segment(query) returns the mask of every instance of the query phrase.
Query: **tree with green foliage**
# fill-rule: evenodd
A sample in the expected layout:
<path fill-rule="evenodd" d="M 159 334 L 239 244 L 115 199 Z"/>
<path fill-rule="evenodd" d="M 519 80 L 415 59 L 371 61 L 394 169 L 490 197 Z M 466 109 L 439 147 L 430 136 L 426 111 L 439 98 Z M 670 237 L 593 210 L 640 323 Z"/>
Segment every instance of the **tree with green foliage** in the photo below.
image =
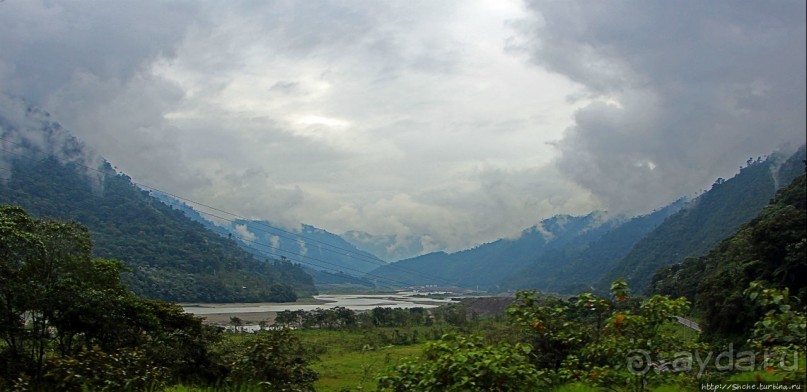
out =
<path fill-rule="evenodd" d="M 315 356 L 303 346 L 301 341 L 287 329 L 260 331 L 242 347 L 231 353 L 228 357 L 231 364 L 231 369 L 228 380 L 235 385 L 257 385 L 267 391 L 313 391 L 313 383 L 317 380 L 318 376 L 309 366 Z"/>
<path fill-rule="evenodd" d="M 763 365 L 766 369 L 782 373 L 791 380 L 805 380 L 803 369 L 799 367 L 799 362 L 803 357 L 807 343 L 807 319 L 804 305 L 795 297 L 791 297 L 788 287 L 784 289 L 766 288 L 762 282 L 756 281 L 751 283 L 744 293 L 754 303 L 766 310 L 765 315 L 755 323 L 749 343 L 756 353 L 758 358 L 762 358 Z"/>
<path fill-rule="evenodd" d="M 658 271 L 653 279 L 653 292 L 661 294 L 687 296 L 694 304 L 694 312 L 703 319 L 704 334 L 707 340 L 732 342 L 738 346 L 746 343 L 755 324 L 763 314 L 761 307 L 748 299 L 743 292 L 752 281 L 762 281 L 771 288 L 787 289 L 803 303 L 807 302 L 807 282 L 802 277 L 807 273 L 807 179 L 802 174 L 788 186 L 780 190 L 770 204 L 761 211 L 758 216 L 740 228 L 734 235 L 725 239 L 705 257 L 687 259 L 683 263 Z"/>
<path fill-rule="evenodd" d="M 232 316 L 234 317 L 230 317 L 230 325 L 233 329 L 233 331 L 238 332 L 243 332 L 243 323 L 242 319 L 236 316 Z"/>
<path fill-rule="evenodd" d="M 399 392 L 410 391 L 521 391 L 536 390 L 542 385 L 539 375 L 529 361 L 528 355 L 531 349 L 529 345 L 519 344 L 512 346 L 508 344 L 486 345 L 481 337 L 450 334 L 438 341 L 427 343 L 422 358 L 407 361 L 392 368 L 389 373 L 379 378 L 379 389 Z"/>
<path fill-rule="evenodd" d="M 518 327 L 523 335 L 523 340 L 533 347 L 532 362 L 537 368 L 555 371 L 559 369 L 566 358 L 572 353 L 580 349 L 589 335 L 587 330 L 582 323 L 569 317 L 571 310 L 571 304 L 566 301 L 556 297 L 541 297 L 534 291 L 519 291 L 513 304 L 507 310 L 511 323 Z"/>
<path fill-rule="evenodd" d="M 218 367 L 212 364 L 208 347 L 218 336 L 212 327 L 203 326 L 200 319 L 185 313 L 178 305 L 140 299 L 126 289 L 119 279 L 122 263 L 115 261 L 92 258 L 90 237 L 87 229 L 77 224 L 33 219 L 20 207 L 0 206 L 0 339 L 0 390 L 17 383 L 19 388 L 74 390 L 86 388 L 94 390 L 116 390 L 144 385 L 159 386 L 170 380 L 206 380 L 219 378 Z"/>
<path fill-rule="evenodd" d="M 121 279 L 128 288 L 141 297 L 173 301 L 226 302 L 294 302 L 298 293 L 312 294 L 316 291 L 312 279 L 300 266 L 287 262 L 259 261 L 236 243 L 207 229 L 200 223 L 192 221 L 181 211 L 170 207 L 136 185 L 127 176 L 117 173 L 108 165 L 94 173 L 99 177 L 92 180 L 78 167 L 63 164 L 53 157 L 34 161 L 14 160 L 9 179 L 0 183 L 0 204 L 21 205 L 31 216 L 77 222 L 90 228 L 94 257 L 119 259 L 126 267 Z"/>
<path fill-rule="evenodd" d="M 2 206 L 0 211 L 0 306 L 3 310 L 1 334 L 6 343 L 4 355 L 9 361 L 10 369 L 29 371 L 36 375 L 41 374 L 48 348 L 52 341 L 54 327 L 61 355 L 71 355 L 79 346 L 76 338 L 77 330 L 80 330 L 84 341 L 89 340 L 104 344 L 113 339 L 123 339 L 125 335 L 102 329 L 105 322 L 116 315 L 115 310 L 103 306 L 127 295 L 117 278 L 121 265 L 117 262 L 91 258 L 91 246 L 87 229 L 76 224 L 32 220 L 21 208 Z M 93 300 L 96 306 L 86 306 L 89 299 Z"/>
<path fill-rule="evenodd" d="M 507 310 L 512 322 L 523 334 L 522 340 L 532 346 L 530 353 L 531 361 L 542 374 L 542 378 L 547 384 L 556 386 L 571 382 L 580 382 L 607 387 L 615 387 L 642 390 L 650 383 L 657 383 L 674 374 L 650 373 L 651 361 L 662 362 L 672 362 L 675 353 L 685 350 L 703 349 L 703 347 L 687 343 L 666 331 L 664 326 L 674 321 L 676 315 L 687 314 L 689 303 L 685 298 L 671 299 L 665 296 L 656 295 L 638 302 L 630 297 L 630 290 L 625 280 L 617 280 L 611 286 L 611 299 L 599 297 L 590 293 L 584 293 L 566 300 L 550 296 L 540 296 L 534 291 L 517 292 L 516 300 Z"/>

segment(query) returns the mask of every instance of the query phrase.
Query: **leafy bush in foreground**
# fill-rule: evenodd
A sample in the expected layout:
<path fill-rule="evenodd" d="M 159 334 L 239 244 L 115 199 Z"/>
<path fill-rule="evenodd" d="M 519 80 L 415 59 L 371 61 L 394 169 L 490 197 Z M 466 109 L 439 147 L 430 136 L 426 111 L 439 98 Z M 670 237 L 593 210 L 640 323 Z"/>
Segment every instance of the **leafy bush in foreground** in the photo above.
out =
<path fill-rule="evenodd" d="M 506 344 L 486 345 L 480 337 L 449 334 L 443 337 L 440 341 L 427 343 L 423 360 L 411 360 L 394 367 L 391 373 L 378 379 L 381 390 L 402 391 L 509 391 L 534 390 L 540 385 L 539 375 L 529 361 L 528 356 L 531 348 L 527 345 L 519 344 L 512 346 Z"/>
<path fill-rule="evenodd" d="M 318 376 L 309 366 L 314 357 L 303 347 L 302 342 L 289 329 L 262 331 L 246 342 L 245 346 L 228 355 L 231 360 L 231 370 L 228 380 L 235 385 L 244 385 L 256 383 L 268 391 L 313 391 L 313 383 L 317 380 Z"/>

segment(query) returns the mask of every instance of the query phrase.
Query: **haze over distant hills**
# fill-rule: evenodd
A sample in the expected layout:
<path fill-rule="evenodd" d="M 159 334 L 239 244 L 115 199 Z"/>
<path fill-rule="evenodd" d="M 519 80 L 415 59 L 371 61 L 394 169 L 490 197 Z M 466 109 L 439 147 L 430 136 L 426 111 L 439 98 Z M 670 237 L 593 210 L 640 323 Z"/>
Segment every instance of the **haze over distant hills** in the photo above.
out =
<path fill-rule="evenodd" d="M 222 236 L 235 240 L 242 248 L 260 259 L 279 259 L 297 263 L 312 276 L 318 287 L 330 284 L 355 284 L 367 287 L 375 287 L 372 283 L 361 277 L 366 273 L 387 262 L 370 253 L 360 250 L 337 235 L 310 225 L 302 225 L 298 228 L 284 228 L 274 222 L 255 220 L 247 220 L 239 217 L 223 216 L 228 214 L 221 211 L 203 213 L 175 197 L 158 192 L 152 192 L 154 196 L 173 208 L 183 212 L 186 216 Z M 210 209 L 204 206 L 199 206 L 199 210 Z"/>
<path fill-rule="evenodd" d="M 493 290 L 532 287 L 548 290 L 562 290 L 568 286 L 590 285 L 592 280 L 573 276 L 589 269 L 590 265 L 578 265 L 585 259 L 586 251 L 597 252 L 620 241 L 628 248 L 646 233 L 679 208 L 684 203 L 678 202 L 661 210 L 645 216 L 629 219 L 622 217 L 611 217 L 600 211 L 584 216 L 561 215 L 546 219 L 531 228 L 525 229 L 517 239 L 502 239 L 470 249 L 454 253 L 436 252 L 390 264 L 373 271 L 373 275 L 403 281 L 413 285 L 431 284 L 446 285 Z M 596 242 L 607 235 L 620 238 L 601 244 Z M 575 263 L 579 263 L 574 271 L 569 271 Z"/>
<path fill-rule="evenodd" d="M 411 258 L 427 253 L 429 248 L 444 248 L 447 244 L 436 242 L 428 235 L 423 235 L 419 236 L 411 235 L 406 236 L 393 234 L 387 235 L 378 235 L 356 230 L 352 230 L 339 235 L 346 241 L 350 243 L 357 248 L 373 254 L 386 261 L 396 261 Z"/>
<path fill-rule="evenodd" d="M 94 256 L 121 260 L 129 270 L 122 278 L 136 294 L 149 298 L 179 301 L 293 301 L 297 294 L 309 295 L 315 291 L 311 277 L 290 262 L 263 262 L 239 248 L 235 242 L 212 232 L 156 199 L 132 183 L 129 177 L 112 169 L 110 165 L 74 138 L 44 111 L 17 102 L 15 107 L 4 107 L 0 114 L 1 161 L 0 203 L 19 205 L 34 217 L 64 220 L 74 220 L 88 227 L 91 234 Z"/>
<path fill-rule="evenodd" d="M 436 252 L 404 260 L 379 268 L 371 273 L 413 285 L 433 284 L 497 290 L 530 288 L 570 294 L 595 290 L 606 291 L 611 281 L 624 276 L 635 290 L 643 291 L 658 268 L 682 261 L 687 257 L 701 256 L 752 218 L 766 205 L 777 189 L 788 184 L 804 170 L 805 149 L 803 145 L 791 156 L 776 153 L 766 158 L 750 159 L 737 175 L 728 180 L 718 179 L 711 189 L 689 202 L 682 199 L 649 214 L 632 218 L 611 218 L 599 212 L 583 216 L 556 216 L 526 230 L 516 239 L 503 239 L 455 253 Z"/>
<path fill-rule="evenodd" d="M 710 189 L 691 201 L 682 200 L 638 217 L 611 216 L 601 211 L 582 216 L 556 215 L 524 230 L 518 238 L 498 240 L 455 253 L 433 252 L 388 264 L 372 252 L 376 251 L 385 257 L 420 253 L 432 246 L 414 236 L 403 238 L 350 231 L 341 236 L 306 224 L 295 230 L 284 229 L 267 220 L 250 220 L 238 217 L 223 218 L 197 211 L 175 198 L 143 190 L 70 135 L 45 112 L 18 102 L 0 112 L 2 138 L 0 202 L 21 205 L 35 216 L 77 220 L 91 229 L 97 256 L 122 259 L 132 271 L 124 279 L 140 295 L 173 300 L 247 301 L 291 298 L 292 289 L 304 294 L 314 292 L 312 277 L 322 284 L 352 284 L 372 288 L 374 282 L 396 287 L 412 285 L 453 286 L 497 291 L 530 288 L 565 293 L 604 289 L 614 279 L 625 276 L 637 291 L 645 288 L 656 269 L 702 255 L 756 215 L 779 188 L 790 183 L 803 169 L 804 145 L 792 157 L 777 153 L 765 158 L 750 159 L 732 179 L 718 179 Z"/>
<path fill-rule="evenodd" d="M 387 263 L 374 255 L 358 249 L 341 237 L 325 230 L 308 225 L 301 225 L 299 232 L 283 229 L 269 221 L 247 220 L 238 219 L 223 226 L 236 236 L 248 246 L 257 250 L 260 254 L 274 258 L 284 258 L 301 263 L 311 268 L 346 273 L 352 275 L 359 276 Z"/>
<path fill-rule="evenodd" d="M 804 171 L 805 148 L 803 145 L 799 150 L 790 156 L 775 153 L 766 159 L 750 159 L 737 175 L 728 180 L 718 179 L 710 190 L 692 201 L 682 210 L 671 217 L 637 244 L 614 269 L 604 276 L 599 283 L 600 290 L 606 291 L 611 281 L 624 276 L 636 290 L 644 290 L 648 285 L 654 273 L 659 268 L 684 261 L 688 257 L 697 257 L 704 256 L 721 241 L 731 235 L 742 225 L 752 220 L 769 202 L 774 196 L 777 189 L 787 186 Z"/>

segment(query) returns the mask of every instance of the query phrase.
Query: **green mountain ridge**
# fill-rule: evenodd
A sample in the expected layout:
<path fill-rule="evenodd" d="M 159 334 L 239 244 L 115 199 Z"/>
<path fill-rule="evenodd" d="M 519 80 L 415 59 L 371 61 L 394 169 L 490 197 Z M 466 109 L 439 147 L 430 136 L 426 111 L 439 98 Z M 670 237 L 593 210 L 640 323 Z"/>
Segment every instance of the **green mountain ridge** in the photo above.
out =
<path fill-rule="evenodd" d="M 129 271 L 122 279 L 135 294 L 148 298 L 176 301 L 215 302 L 294 301 L 299 295 L 310 295 L 316 291 L 311 279 L 300 267 L 289 262 L 262 262 L 238 247 L 235 242 L 209 231 L 200 224 L 189 219 L 180 211 L 172 209 L 132 183 L 129 177 L 115 172 L 107 162 L 95 170 L 90 168 L 84 146 L 41 111 L 29 108 L 25 113 L 26 123 L 22 125 L 0 115 L 0 135 L 2 142 L 3 180 L 0 184 L 0 203 L 22 206 L 31 216 L 77 222 L 89 228 L 93 245 L 93 256 L 121 260 Z"/>
<path fill-rule="evenodd" d="M 217 224 L 192 207 L 177 198 L 156 191 L 151 194 L 173 208 L 182 212 L 189 218 L 221 236 L 232 239 L 243 249 L 259 259 L 278 259 L 298 264 L 314 279 L 315 286 L 346 284 L 350 284 L 368 287 L 375 287 L 370 281 L 362 277 L 364 273 L 386 263 L 371 253 L 358 249 L 340 236 L 310 225 L 302 224 L 299 230 L 285 229 L 270 221 L 248 220 L 237 218 Z"/>
<path fill-rule="evenodd" d="M 517 239 L 502 239 L 470 249 L 452 253 L 436 252 L 413 258 L 399 261 L 372 271 L 373 276 L 386 278 L 399 284 L 419 285 L 434 284 L 441 286 L 454 286 L 495 290 L 508 288 L 503 282 L 514 272 L 523 269 L 545 252 L 560 251 L 578 242 L 580 238 L 595 238 L 616 225 L 620 221 L 607 219 L 602 212 L 596 212 L 580 217 L 561 215 L 544 220 L 539 224 L 524 230 Z"/>
<path fill-rule="evenodd" d="M 731 235 L 742 225 L 752 220 L 769 202 L 775 195 L 777 185 L 787 185 L 804 170 L 802 161 L 805 157 L 805 147 L 801 146 L 793 155 L 785 156 L 777 153 L 766 159 L 749 160 L 737 175 L 728 180 L 718 179 L 709 190 L 690 202 L 680 211 L 673 215 L 637 243 L 625 257 L 608 273 L 600 279 L 598 288 L 602 292 L 607 292 L 610 283 L 619 278 L 625 278 L 634 290 L 643 291 L 647 288 L 656 270 L 682 261 L 688 257 L 699 257 L 705 255 L 721 241 Z"/>
<path fill-rule="evenodd" d="M 754 323 L 762 314 L 761 310 L 749 303 L 743 292 L 752 281 L 763 281 L 767 286 L 782 289 L 786 288 L 799 299 L 801 308 L 807 304 L 807 282 L 803 278 L 807 272 L 807 181 L 803 173 L 789 185 L 778 192 L 775 198 L 751 221 L 743 225 L 732 235 L 722 241 L 705 256 L 694 258 L 658 270 L 652 279 L 650 290 L 656 294 L 687 297 L 694 304 L 693 309 L 697 317 L 703 320 L 704 332 L 709 336 L 735 336 L 737 342 L 743 343 Z"/>
<path fill-rule="evenodd" d="M 668 217 L 681 209 L 686 202 L 686 199 L 679 199 L 671 204 L 649 214 L 632 218 L 623 222 L 619 221 L 605 232 L 592 233 L 597 235 L 579 236 L 570 246 L 560 247 L 545 253 L 523 269 L 514 273 L 503 282 L 506 287 L 517 288 L 532 287 L 543 291 L 573 294 L 592 290 L 592 283 L 606 273 L 629 252 L 638 241 L 659 225 Z"/>
<path fill-rule="evenodd" d="M 641 292 L 645 290 L 656 270 L 691 257 L 704 255 L 723 239 L 729 236 L 741 225 L 753 219 L 775 194 L 777 186 L 787 184 L 802 171 L 805 150 L 804 145 L 792 155 L 775 154 L 765 159 L 749 160 L 737 175 L 728 180 L 718 179 L 710 189 L 690 202 L 682 199 L 648 214 L 628 219 L 624 218 L 604 219 L 599 212 L 580 217 L 556 216 L 524 231 L 518 239 L 503 239 L 454 253 L 437 252 L 396 262 L 373 271 L 372 275 L 385 278 L 399 285 L 432 285 L 503 290 L 530 288 L 565 294 L 574 294 L 583 291 L 607 292 L 610 283 L 621 277 L 626 278 L 633 289 Z"/>

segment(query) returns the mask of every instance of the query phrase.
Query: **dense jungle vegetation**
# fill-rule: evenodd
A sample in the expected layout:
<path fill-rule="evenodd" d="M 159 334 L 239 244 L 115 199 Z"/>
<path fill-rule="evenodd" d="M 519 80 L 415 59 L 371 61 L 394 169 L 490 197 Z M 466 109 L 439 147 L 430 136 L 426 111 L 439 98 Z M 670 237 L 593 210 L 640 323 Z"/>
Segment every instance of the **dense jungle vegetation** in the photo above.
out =
<path fill-rule="evenodd" d="M 699 258 L 688 258 L 682 263 L 659 270 L 653 278 L 651 287 L 654 292 L 674 296 L 684 296 L 694 303 L 693 314 L 704 322 L 705 334 L 715 339 L 722 339 L 740 343 L 746 340 L 764 310 L 747 299 L 743 292 L 754 281 L 764 281 L 769 287 L 786 290 L 802 308 L 807 300 L 807 283 L 803 278 L 807 272 L 807 207 L 807 198 L 805 174 L 795 179 L 791 185 L 778 192 L 774 200 L 755 218 L 740 228 L 736 234 L 724 240 L 707 255 Z"/>
<path fill-rule="evenodd" d="M 699 262 L 696 272 L 689 272 L 697 262 L 689 259 L 679 270 L 686 273 L 660 272 L 653 286 L 675 295 L 633 296 L 625 280 L 615 280 L 607 297 L 584 293 L 566 298 L 520 290 L 505 316 L 482 320 L 459 304 L 434 310 L 378 308 L 361 314 L 342 308 L 304 312 L 280 312 L 272 328 L 255 333 L 239 333 L 236 319 L 231 332 L 210 326 L 171 303 L 140 298 L 127 289 L 120 280 L 122 262 L 93 257 L 89 230 L 79 224 L 33 219 L 20 207 L 0 207 L 0 362 L 2 390 L 339 390 L 374 389 L 394 391 L 651 390 L 696 390 L 704 383 L 776 381 L 805 385 L 805 323 L 804 288 L 794 276 L 804 265 L 805 223 L 805 183 L 802 175 L 753 221 Z M 734 313 L 732 321 L 748 327 L 738 336 L 736 329 L 714 326 L 708 300 L 717 297 L 743 304 L 743 313 Z M 699 334 L 676 323 L 677 317 L 692 315 L 703 322 L 706 333 Z M 703 279 L 694 293 L 694 313 L 688 283 L 698 273 Z M 708 295 L 715 279 L 722 280 L 721 294 Z"/>
<path fill-rule="evenodd" d="M 93 257 L 112 258 L 122 261 L 126 267 L 122 276 L 123 283 L 140 297 L 170 301 L 245 302 L 267 301 L 278 302 L 294 301 L 298 295 L 310 295 L 316 291 L 311 277 L 298 265 L 286 262 L 263 262 L 239 247 L 235 241 L 215 234 L 187 217 L 183 213 L 164 204 L 132 183 L 127 176 L 115 173 L 108 165 L 103 172 L 84 173 L 86 168 L 63 164 L 51 157 L 34 162 L 21 160 L 15 163 L 11 177 L 0 184 L 0 204 L 20 205 L 33 216 L 68 221 L 75 221 L 87 227 L 93 244 L 92 253 Z"/>

